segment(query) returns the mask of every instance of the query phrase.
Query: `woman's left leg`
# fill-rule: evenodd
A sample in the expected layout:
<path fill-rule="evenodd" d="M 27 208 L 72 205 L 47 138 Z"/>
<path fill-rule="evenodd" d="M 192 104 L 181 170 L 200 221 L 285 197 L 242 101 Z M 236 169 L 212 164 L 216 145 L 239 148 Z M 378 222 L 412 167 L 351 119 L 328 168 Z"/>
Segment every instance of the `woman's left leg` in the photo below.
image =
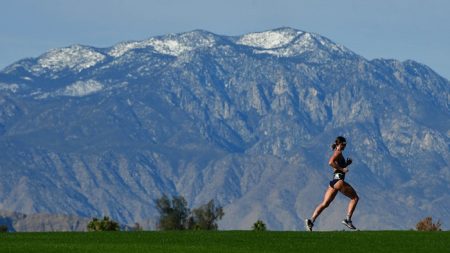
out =
<path fill-rule="evenodd" d="M 340 189 L 338 190 L 342 193 L 349 198 L 350 198 L 350 201 L 348 205 L 347 219 L 350 221 L 355 209 L 357 204 L 359 200 L 359 197 L 354 189 L 351 185 L 346 182 L 344 182 L 344 183 Z"/>

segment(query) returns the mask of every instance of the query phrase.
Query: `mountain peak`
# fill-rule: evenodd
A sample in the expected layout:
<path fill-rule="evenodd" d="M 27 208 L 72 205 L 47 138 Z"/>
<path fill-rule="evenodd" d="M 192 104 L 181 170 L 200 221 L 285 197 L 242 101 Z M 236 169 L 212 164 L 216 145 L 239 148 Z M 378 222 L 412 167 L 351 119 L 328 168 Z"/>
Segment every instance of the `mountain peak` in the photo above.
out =
<path fill-rule="evenodd" d="M 38 63 L 33 69 L 33 71 L 38 72 L 48 69 L 54 71 L 60 71 L 66 68 L 69 68 L 78 71 L 88 68 L 96 64 L 104 59 L 106 55 L 104 55 L 90 47 L 76 44 L 68 47 L 60 48 L 51 50 L 43 55 L 39 58 Z"/>
<path fill-rule="evenodd" d="M 327 38 L 320 35 L 299 30 L 288 27 L 282 27 L 271 30 L 260 32 L 246 34 L 238 38 L 236 44 L 252 47 L 254 48 L 254 53 L 261 54 L 269 54 L 281 57 L 294 57 L 299 56 L 305 53 L 310 53 L 312 61 L 320 61 L 338 56 L 349 56 L 353 57 L 357 55 L 343 46 L 333 42 Z"/>
<path fill-rule="evenodd" d="M 161 36 L 153 37 L 147 40 L 139 41 L 126 42 L 120 43 L 112 47 L 109 53 L 111 56 L 118 57 L 124 54 L 130 50 L 140 48 L 150 48 L 154 50 L 159 53 L 168 55 L 177 56 L 197 48 L 204 47 L 211 47 L 219 40 L 219 36 L 207 31 L 203 30 L 195 30 L 188 32 L 184 33 L 172 34 Z"/>
<path fill-rule="evenodd" d="M 292 42 L 294 38 L 304 33 L 304 32 L 300 31 L 290 28 L 280 28 L 261 32 L 251 33 L 242 36 L 237 40 L 237 44 L 249 46 L 259 48 L 266 49 L 270 49 L 279 48 L 287 45 Z"/>

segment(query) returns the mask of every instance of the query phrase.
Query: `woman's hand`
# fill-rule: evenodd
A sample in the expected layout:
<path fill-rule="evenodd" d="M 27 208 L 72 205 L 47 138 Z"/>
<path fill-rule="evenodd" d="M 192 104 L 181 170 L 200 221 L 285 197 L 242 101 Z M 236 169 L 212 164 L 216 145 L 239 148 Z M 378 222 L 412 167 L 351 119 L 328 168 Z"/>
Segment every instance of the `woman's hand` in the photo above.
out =
<path fill-rule="evenodd" d="M 347 158 L 346 163 L 348 167 L 350 164 L 352 164 L 352 159 L 351 158 Z"/>
<path fill-rule="evenodd" d="M 346 173 L 350 170 L 346 167 L 344 168 L 342 168 L 342 172 Z"/>

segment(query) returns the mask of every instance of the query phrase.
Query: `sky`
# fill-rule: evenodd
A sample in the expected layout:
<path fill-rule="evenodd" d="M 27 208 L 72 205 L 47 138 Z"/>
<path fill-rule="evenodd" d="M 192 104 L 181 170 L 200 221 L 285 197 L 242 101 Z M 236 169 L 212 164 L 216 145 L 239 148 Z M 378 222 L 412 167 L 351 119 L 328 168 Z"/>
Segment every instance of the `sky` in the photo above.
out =
<path fill-rule="evenodd" d="M 346 47 L 367 59 L 381 58 L 403 60 L 411 59 L 427 65 L 445 78 L 450 79 L 450 0 L 258 0 L 85 0 L 0 0 L 0 70 L 22 58 L 36 57 L 53 48 L 63 47 L 75 44 L 80 44 L 98 47 L 109 47 L 119 42 L 131 40 L 142 40 L 155 36 L 201 29 L 222 35 L 241 35 L 246 33 L 269 30 L 280 27 L 289 27 L 322 35 Z"/>

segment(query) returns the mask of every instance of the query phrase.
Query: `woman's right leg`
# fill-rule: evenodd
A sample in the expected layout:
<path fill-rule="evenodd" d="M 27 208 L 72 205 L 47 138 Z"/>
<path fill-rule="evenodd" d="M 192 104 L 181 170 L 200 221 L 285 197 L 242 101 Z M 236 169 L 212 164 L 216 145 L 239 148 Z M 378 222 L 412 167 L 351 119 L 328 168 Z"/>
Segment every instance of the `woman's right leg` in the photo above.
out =
<path fill-rule="evenodd" d="M 317 206 L 311 218 L 312 222 L 314 222 L 324 209 L 328 207 L 329 205 L 334 199 L 338 192 L 339 191 L 335 189 L 330 186 L 329 186 L 325 193 L 323 201 Z"/>

